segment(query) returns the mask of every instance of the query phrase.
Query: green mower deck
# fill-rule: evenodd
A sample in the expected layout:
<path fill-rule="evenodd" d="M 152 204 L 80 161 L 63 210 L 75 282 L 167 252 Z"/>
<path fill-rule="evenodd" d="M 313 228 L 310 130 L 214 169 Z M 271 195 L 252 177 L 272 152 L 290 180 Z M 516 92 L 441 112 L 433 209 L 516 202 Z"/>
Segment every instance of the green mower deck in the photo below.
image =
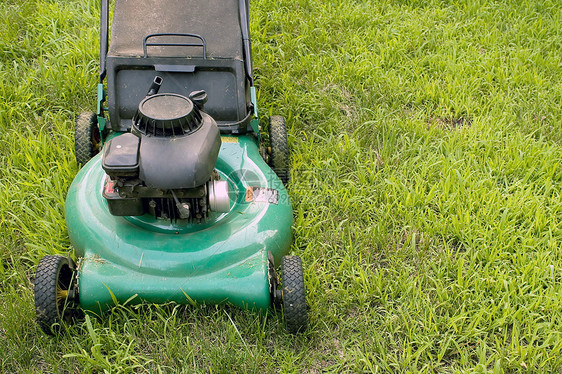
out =
<path fill-rule="evenodd" d="M 106 200 L 102 196 L 105 175 L 101 165 L 101 155 L 92 158 L 77 175 L 68 193 L 66 205 L 66 218 L 70 239 L 78 259 L 77 274 L 79 305 L 88 312 L 101 313 L 118 302 L 145 302 L 161 303 L 172 301 L 185 304 L 194 302 L 214 304 L 228 302 L 244 308 L 263 309 L 271 307 L 272 299 L 268 268 L 268 251 L 272 254 L 277 265 L 289 251 L 291 240 L 292 209 L 287 192 L 281 181 L 261 157 L 255 138 L 251 136 L 223 136 L 216 168 L 222 179 L 229 182 L 231 210 L 227 213 L 213 213 L 205 223 L 175 222 L 158 219 L 147 215 L 139 217 L 118 217 L 110 214 Z"/>

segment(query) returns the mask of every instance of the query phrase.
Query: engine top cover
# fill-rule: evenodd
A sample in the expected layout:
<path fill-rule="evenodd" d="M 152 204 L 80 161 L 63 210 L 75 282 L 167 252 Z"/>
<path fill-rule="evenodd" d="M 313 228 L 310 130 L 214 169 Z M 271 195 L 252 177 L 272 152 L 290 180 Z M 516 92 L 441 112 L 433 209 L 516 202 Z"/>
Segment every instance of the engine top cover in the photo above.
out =
<path fill-rule="evenodd" d="M 200 128 L 202 123 L 202 116 L 198 109 L 189 98 L 178 94 L 167 93 L 148 96 L 140 102 L 138 110 L 133 119 L 133 133 L 137 132 L 141 134 L 159 137 L 168 137 L 188 135 L 194 132 Z"/>

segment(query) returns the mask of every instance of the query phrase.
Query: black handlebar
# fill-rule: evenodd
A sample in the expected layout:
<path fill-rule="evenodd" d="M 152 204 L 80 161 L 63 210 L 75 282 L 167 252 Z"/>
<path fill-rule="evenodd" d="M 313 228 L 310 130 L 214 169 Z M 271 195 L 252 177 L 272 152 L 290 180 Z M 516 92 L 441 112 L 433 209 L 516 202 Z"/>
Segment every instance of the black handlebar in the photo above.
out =
<path fill-rule="evenodd" d="M 181 33 L 157 33 L 147 35 L 143 40 L 143 48 L 144 58 L 148 57 L 147 47 L 152 46 L 176 46 L 199 47 L 203 47 L 203 59 L 207 59 L 206 52 L 206 43 L 205 39 L 201 36 L 197 34 Z M 156 42 L 148 43 L 148 39 L 155 37 L 160 37 L 163 36 L 177 36 L 195 38 L 199 39 L 202 42 L 198 43 L 194 43 L 180 42 L 176 43 L 166 42 Z"/>
<path fill-rule="evenodd" d="M 249 0 L 239 0 L 240 22 L 242 34 L 244 57 L 244 59 L 247 77 L 250 83 L 250 86 L 253 86 L 252 62 L 251 57 L 251 44 L 249 26 Z"/>
<path fill-rule="evenodd" d="M 108 51 L 109 37 L 109 0 L 101 0 L 101 7 L 100 30 L 100 70 L 99 83 L 103 83 L 107 71 L 106 64 L 106 60 Z"/>

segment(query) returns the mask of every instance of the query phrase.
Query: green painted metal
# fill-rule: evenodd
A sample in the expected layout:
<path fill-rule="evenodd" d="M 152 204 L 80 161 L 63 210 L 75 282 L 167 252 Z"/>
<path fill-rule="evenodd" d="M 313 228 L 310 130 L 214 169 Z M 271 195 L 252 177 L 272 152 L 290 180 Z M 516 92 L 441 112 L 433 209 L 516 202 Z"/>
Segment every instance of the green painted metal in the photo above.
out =
<path fill-rule="evenodd" d="M 259 116 L 257 102 L 257 96 L 256 89 L 253 85 L 252 87 L 251 85 L 250 90 L 251 101 L 253 105 L 254 117 L 250 122 L 250 125 L 253 131 L 257 136 L 258 140 L 258 145 L 261 141 L 261 137 L 259 125 Z"/>
<path fill-rule="evenodd" d="M 253 105 L 254 109 L 254 118 L 259 118 L 258 108 L 257 103 L 257 97 L 256 88 L 253 86 L 251 86 L 250 89 L 251 101 Z"/>
<path fill-rule="evenodd" d="M 97 87 L 97 115 L 103 117 L 103 102 L 104 102 L 106 98 L 105 91 L 103 85 L 103 83 L 99 83 Z"/>
<path fill-rule="evenodd" d="M 173 223 L 149 216 L 137 217 L 115 217 L 110 214 L 101 192 L 105 175 L 101 166 L 101 155 L 96 156 L 82 168 L 73 182 L 66 200 L 66 218 L 70 239 L 79 260 L 78 281 L 80 304 L 84 309 L 101 313 L 116 302 L 124 302 L 133 297 L 132 302 L 145 301 L 159 303 L 170 301 L 181 303 L 201 302 L 213 304 L 227 302 L 246 308 L 267 309 L 271 303 L 269 290 L 267 252 L 271 250 L 277 263 L 290 249 L 292 217 L 292 209 L 287 192 L 281 182 L 260 156 L 258 147 L 253 136 L 224 137 L 216 167 L 222 178 L 230 183 L 231 212 L 211 215 L 209 221 L 203 224 Z M 278 203 L 247 201 L 248 187 L 267 187 L 278 191 Z"/>

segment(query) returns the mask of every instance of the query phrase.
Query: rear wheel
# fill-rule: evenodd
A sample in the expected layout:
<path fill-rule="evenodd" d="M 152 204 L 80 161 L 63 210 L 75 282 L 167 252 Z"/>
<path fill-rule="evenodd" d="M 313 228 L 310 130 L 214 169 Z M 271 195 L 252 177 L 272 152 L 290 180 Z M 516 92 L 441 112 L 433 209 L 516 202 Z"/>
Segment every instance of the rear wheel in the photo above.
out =
<path fill-rule="evenodd" d="M 75 315 L 76 311 L 76 283 L 74 269 L 75 267 L 69 258 L 57 255 L 47 255 L 42 258 L 38 266 L 36 273 L 34 287 L 35 305 L 38 324 L 45 333 L 52 335 L 60 331 L 62 322 L 70 323 Z"/>
<path fill-rule="evenodd" d="M 92 112 L 83 112 L 76 118 L 75 137 L 75 152 L 77 163 L 82 166 L 84 165 L 101 150 L 101 140 L 97 120 L 97 115 Z"/>
<path fill-rule="evenodd" d="M 269 130 L 271 154 L 270 164 L 273 170 L 286 186 L 289 182 L 289 151 L 287 137 L 287 132 L 285 118 L 281 116 L 271 116 L 269 120 Z"/>
<path fill-rule="evenodd" d="M 296 333 L 303 332 L 308 327 L 308 306 L 306 302 L 305 290 L 302 263 L 299 256 L 285 256 L 282 258 L 281 269 L 282 295 L 282 302 L 284 318 L 287 328 L 290 333 Z"/>

